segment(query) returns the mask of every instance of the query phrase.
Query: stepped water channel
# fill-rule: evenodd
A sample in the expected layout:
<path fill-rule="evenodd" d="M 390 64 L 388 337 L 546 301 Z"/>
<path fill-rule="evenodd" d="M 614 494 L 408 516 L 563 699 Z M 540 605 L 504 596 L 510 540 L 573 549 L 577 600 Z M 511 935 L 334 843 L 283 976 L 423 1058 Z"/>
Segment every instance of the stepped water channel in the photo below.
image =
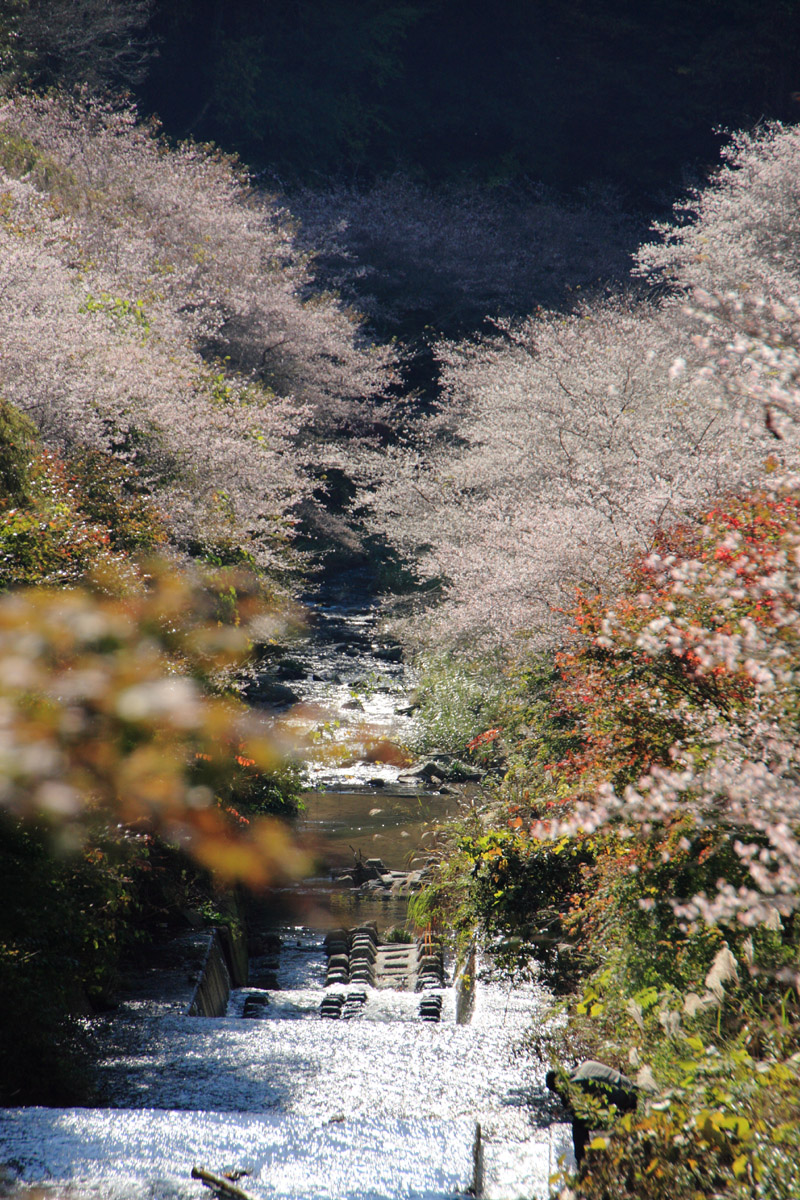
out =
<path fill-rule="evenodd" d="M 100 1108 L 6 1109 L 0 1116 L 0 1186 L 6 1194 L 115 1200 L 195 1200 L 211 1194 L 191 1170 L 244 1173 L 236 1184 L 255 1200 L 428 1200 L 474 1194 L 502 1200 L 546 1197 L 561 1155 L 571 1156 L 569 1129 L 547 1105 L 543 1064 L 514 1053 L 520 1037 L 542 1021 L 549 997 L 534 985 L 513 988 L 491 979 L 480 961 L 458 965 L 433 939 L 387 942 L 387 931 L 405 924 L 408 889 L 416 886 L 437 823 L 464 800 L 455 790 L 437 790 L 437 780 L 403 780 L 403 764 L 369 761 L 341 748 L 361 737 L 361 746 L 408 733 L 408 714 L 401 713 L 409 685 L 397 656 L 377 638 L 376 612 L 368 605 L 332 603 L 317 610 L 317 637 L 296 652 L 297 728 L 321 721 L 337 753 L 314 764 L 299 833 L 316 848 L 317 874 L 283 896 L 274 897 L 253 923 L 248 983 L 230 979 L 220 947 L 206 931 L 189 932 L 156 953 L 149 968 L 128 979 L 118 1011 L 93 1019 L 99 1049 L 94 1086 Z M 221 994 L 222 1016 L 197 1016 L 200 983 Z"/>

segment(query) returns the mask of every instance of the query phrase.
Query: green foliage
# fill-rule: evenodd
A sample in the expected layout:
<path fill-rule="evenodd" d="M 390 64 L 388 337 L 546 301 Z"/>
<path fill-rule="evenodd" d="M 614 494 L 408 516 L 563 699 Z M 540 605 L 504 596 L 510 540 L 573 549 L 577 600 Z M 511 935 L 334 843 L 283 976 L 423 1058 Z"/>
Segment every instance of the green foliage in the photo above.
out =
<path fill-rule="evenodd" d="M 290 760 L 277 764 L 269 771 L 257 767 L 254 761 L 240 755 L 236 760 L 236 768 L 231 778 L 227 798 L 235 810 L 250 814 L 271 814 L 293 817 L 301 806 L 300 798 L 304 789 L 303 772 L 299 764 Z"/>
<path fill-rule="evenodd" d="M 516 968 L 534 956 L 555 988 L 561 990 L 572 977 L 576 959 L 575 950 L 565 931 L 565 921 L 572 898 L 580 890 L 585 869 L 594 859 L 591 841 L 566 837 L 552 843 L 527 838 L 521 830 L 495 829 L 474 838 L 462 838 L 458 849 L 470 865 L 470 901 L 486 932 L 494 938 L 493 952 L 500 966 Z"/>
<path fill-rule="evenodd" d="M 336 169 L 336 164 L 368 161 L 388 131 L 387 85 L 403 71 L 402 49 L 407 34 L 428 7 L 412 0 L 389 0 L 378 5 L 349 0 L 333 5 L 322 0 L 303 0 L 299 5 L 281 0 L 267 9 L 255 0 L 242 0 L 227 6 L 224 18 L 213 0 L 184 3 L 157 6 L 154 28 L 165 44 L 165 55 L 155 62 L 144 94 L 168 120 L 173 116 L 183 128 L 198 126 L 198 131 L 263 161 L 265 144 L 269 144 L 272 161 L 301 163 L 312 171 Z"/>
<path fill-rule="evenodd" d="M 54 856 L 46 828 L 0 815 L 0 976 L 4 1007 L 0 1047 L 0 1095 L 3 1103 L 65 1103 L 85 1096 L 80 1085 L 81 1044 L 80 1027 L 74 1016 L 103 1001 L 112 988 L 119 954 L 130 931 L 125 916 L 131 902 L 131 888 L 121 847 L 95 842 L 82 853 L 73 851 Z"/>
<path fill-rule="evenodd" d="M 150 322 L 146 312 L 144 301 L 137 299 L 133 300 L 126 298 L 113 296 L 107 293 L 103 293 L 98 296 L 88 294 L 78 310 L 82 312 L 93 313 L 98 312 L 108 314 L 116 324 L 123 328 L 133 329 L 142 338 L 150 332 Z"/>
<path fill-rule="evenodd" d="M 477 813 L 473 812 L 450 826 L 441 840 L 438 850 L 432 855 L 436 860 L 436 868 L 430 881 L 423 890 L 409 897 L 408 918 L 419 928 L 430 927 L 447 931 L 459 945 L 466 945 L 472 937 L 476 922 L 476 909 L 473 901 L 470 874 L 474 861 L 464 847 L 481 832 Z"/>
<path fill-rule="evenodd" d="M 3 403 L 0 416 L 0 588 L 5 589 L 44 583 L 62 585 L 76 582 L 91 569 L 101 566 L 121 572 L 120 579 L 132 573 L 123 560 L 131 554 L 150 554 L 167 541 L 163 522 L 139 484 L 134 470 L 97 451 L 77 448 L 68 464 L 43 451 L 30 421 L 10 405 Z"/>
<path fill-rule="evenodd" d="M 93 565 L 110 558 L 108 531 L 88 520 L 78 509 L 62 463 L 39 450 L 27 471 L 27 495 L 21 498 L 19 507 L 3 506 L 0 510 L 0 588 L 5 589 L 42 583 L 65 584 L 76 581 Z"/>
<path fill-rule="evenodd" d="M 578 750 L 582 742 L 580 730 L 576 726 L 573 713 L 560 700 L 558 690 L 561 676 L 553 654 L 542 653 L 522 656 L 510 664 L 504 676 L 502 700 L 498 713 L 505 751 L 503 793 L 508 800 L 517 799 L 531 807 L 541 797 L 552 797 L 552 780 L 549 774 L 549 766 Z"/>
<path fill-rule="evenodd" d="M 152 553 L 165 544 L 167 538 L 165 525 L 133 468 L 110 455 L 86 448 L 76 448 L 70 456 L 68 467 L 69 478 L 76 486 L 75 495 L 81 511 L 90 521 L 107 529 L 112 550 L 127 553 Z"/>
<path fill-rule="evenodd" d="M 221 923 L 210 877 L 194 865 L 184 852 L 142 832 L 109 833 L 99 824 L 83 848 L 56 843 L 49 822 L 19 821 L 0 813 L 0 985 L 5 1015 L 0 1030 L 0 1102 L 7 1105 L 32 1103 L 64 1105 L 91 1101 L 85 1065 L 92 1050 L 83 1016 L 106 1008 L 113 1000 L 121 958 L 139 953 L 155 937 L 184 927 L 180 909 L 207 911 L 209 923 Z"/>
<path fill-rule="evenodd" d="M 382 941 L 387 944 L 412 944 L 414 940 L 413 934 L 401 926 L 395 926 L 384 932 L 382 937 Z"/>
<path fill-rule="evenodd" d="M 694 1200 L 699 1196 L 740 1197 L 762 1195 L 779 1200 L 788 1200 L 796 1194 L 798 1133 L 795 1117 L 800 1079 L 797 995 L 795 989 L 749 990 L 747 957 L 731 959 L 726 972 L 716 972 L 715 992 L 701 998 L 669 988 L 648 987 L 628 996 L 620 989 L 614 966 L 596 974 L 571 1009 L 570 1047 L 562 1046 L 560 1052 L 588 1054 L 623 1063 L 623 1070 L 647 1062 L 651 1080 L 642 1092 L 638 1111 L 615 1122 L 610 1135 L 594 1141 L 576 1189 L 581 1200 L 620 1200 L 635 1195 Z M 728 954 L 726 945 L 718 948 L 716 962 Z"/>
<path fill-rule="evenodd" d="M 6 401 L 0 398 L 0 508 L 22 504 L 30 500 L 31 461 L 37 449 L 38 438 L 35 427 L 28 417 Z"/>
<path fill-rule="evenodd" d="M 79 191 L 75 177 L 69 168 L 60 163 L 30 139 L 13 130 L 4 127 L 0 132 L 0 168 L 14 179 L 24 179 L 33 184 L 36 190 L 48 194 L 56 210 L 71 211 L 79 202 Z"/>
<path fill-rule="evenodd" d="M 0 14 L 0 88 L 8 89 L 14 86 L 69 89 L 87 85 L 95 90 L 107 88 L 122 90 L 143 78 L 145 65 L 153 48 L 144 31 L 152 9 L 151 0 L 4 0 Z"/>
<path fill-rule="evenodd" d="M 495 659 L 468 661 L 449 653 L 426 658 L 420 665 L 416 694 L 418 709 L 416 714 L 417 730 L 415 748 L 422 752 L 433 749 L 464 756 L 470 741 L 492 725 L 500 702 L 502 665 Z"/>

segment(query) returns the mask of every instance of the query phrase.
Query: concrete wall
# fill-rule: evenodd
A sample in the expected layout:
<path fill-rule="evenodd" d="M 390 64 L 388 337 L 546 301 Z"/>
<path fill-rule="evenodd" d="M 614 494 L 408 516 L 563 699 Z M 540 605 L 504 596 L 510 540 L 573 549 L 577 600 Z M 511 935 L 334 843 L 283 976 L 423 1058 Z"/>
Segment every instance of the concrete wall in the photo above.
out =
<path fill-rule="evenodd" d="M 231 981 L 219 932 L 215 929 L 211 935 L 207 953 L 200 971 L 200 977 L 187 1012 L 188 1016 L 220 1017 L 226 1013 L 231 987 Z"/>

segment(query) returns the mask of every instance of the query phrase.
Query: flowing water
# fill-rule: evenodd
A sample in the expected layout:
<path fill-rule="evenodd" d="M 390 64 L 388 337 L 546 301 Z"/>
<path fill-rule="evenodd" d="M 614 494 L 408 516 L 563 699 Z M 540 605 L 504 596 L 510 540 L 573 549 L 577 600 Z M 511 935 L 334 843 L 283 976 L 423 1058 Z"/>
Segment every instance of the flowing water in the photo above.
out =
<path fill-rule="evenodd" d="M 336 593 L 308 607 L 312 636 L 296 648 L 291 660 L 301 676 L 289 686 L 299 700 L 283 718 L 292 742 L 305 748 L 307 782 L 314 788 L 344 790 L 351 788 L 394 786 L 403 768 L 401 761 L 381 761 L 380 747 L 386 740 L 403 747 L 414 734 L 414 720 L 408 710 L 408 694 L 413 682 L 408 668 L 401 661 L 399 648 L 382 634 L 380 607 L 368 597 Z"/>
<path fill-rule="evenodd" d="M 554 1124 L 545 1096 L 542 1065 L 513 1053 L 521 1036 L 542 1020 L 549 997 L 537 986 L 511 988 L 493 980 L 481 969 L 455 987 L 455 963 L 446 958 L 439 1021 L 421 1019 L 419 992 L 373 987 L 335 984 L 325 988 L 325 930 L 375 922 L 381 933 L 406 922 L 407 900 L 382 887 L 369 894 L 330 880 L 330 869 L 351 867 L 355 857 L 378 858 L 395 873 L 423 869 L 440 821 L 468 800 L 453 794 L 394 794 L 397 768 L 358 760 L 342 764 L 340 760 L 311 769 L 318 790 L 309 793 L 299 830 L 317 861 L 313 877 L 280 897 L 257 919 L 249 986 L 232 991 L 225 1017 L 187 1017 L 197 978 L 192 959 L 205 934 L 190 934 L 168 954 L 168 964 L 132 981 L 117 1013 L 94 1020 L 98 1044 L 95 1109 L 6 1109 L 0 1118 L 0 1179 L 19 1192 L 44 1186 L 52 1196 L 194 1200 L 210 1193 L 190 1175 L 196 1165 L 216 1172 L 247 1171 L 238 1184 L 256 1200 L 437 1200 L 476 1191 L 495 1200 L 546 1197 L 560 1155 L 569 1153 L 566 1125 Z M 333 635 L 312 674 L 329 678 L 307 679 L 304 702 L 349 719 L 369 719 L 371 738 L 400 738 L 407 716 L 398 715 L 406 683 L 390 653 L 367 664 L 347 648 L 375 644 L 374 615 L 364 610 L 323 614 Z M 342 709 L 354 696 L 350 672 L 373 676 L 372 688 L 359 697 L 362 709 Z M 335 1021 L 320 1016 L 323 997 L 344 993 L 343 1017 Z"/>

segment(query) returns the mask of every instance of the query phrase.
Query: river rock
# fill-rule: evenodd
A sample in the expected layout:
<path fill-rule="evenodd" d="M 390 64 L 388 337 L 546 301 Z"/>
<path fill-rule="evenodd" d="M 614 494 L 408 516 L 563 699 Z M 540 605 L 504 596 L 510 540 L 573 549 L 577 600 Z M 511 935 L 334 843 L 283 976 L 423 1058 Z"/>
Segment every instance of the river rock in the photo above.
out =
<path fill-rule="evenodd" d="M 252 703 L 273 707 L 287 707 L 298 703 L 300 698 L 294 691 L 285 685 L 274 680 L 259 678 L 248 685 L 245 691 L 245 698 Z"/>
<path fill-rule="evenodd" d="M 302 662 L 295 658 L 285 658 L 279 662 L 275 672 L 279 680 L 297 681 L 305 678 L 306 674 L 306 669 Z"/>
<path fill-rule="evenodd" d="M 402 661 L 402 650 L 399 646 L 382 644 L 373 644 L 371 648 L 373 656 L 377 659 L 388 662 L 394 663 L 398 663 Z"/>
<path fill-rule="evenodd" d="M 484 777 L 485 772 L 450 756 L 450 762 L 444 761 L 444 756 L 438 757 L 432 759 L 437 765 L 441 765 L 446 779 L 451 782 L 478 782 Z"/>
<path fill-rule="evenodd" d="M 362 893 L 379 895 L 390 890 L 391 884 L 381 879 L 369 880 L 363 884 L 361 889 Z"/>
<path fill-rule="evenodd" d="M 446 769 L 433 761 L 427 760 L 413 769 L 400 773 L 397 778 L 398 783 L 406 783 L 415 784 L 424 783 L 429 785 L 442 783 L 446 776 Z"/>

